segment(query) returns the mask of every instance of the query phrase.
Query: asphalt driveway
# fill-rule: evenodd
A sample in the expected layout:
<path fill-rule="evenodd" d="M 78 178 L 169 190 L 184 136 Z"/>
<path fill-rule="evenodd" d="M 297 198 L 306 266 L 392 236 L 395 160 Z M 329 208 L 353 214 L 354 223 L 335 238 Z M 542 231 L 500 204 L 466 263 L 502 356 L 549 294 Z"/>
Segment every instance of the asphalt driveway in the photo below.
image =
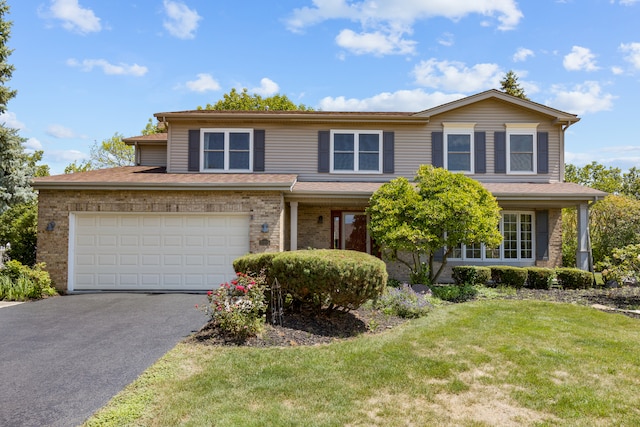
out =
<path fill-rule="evenodd" d="M 76 426 L 80 424 L 181 340 L 204 325 L 208 318 L 194 306 L 206 302 L 206 296 L 199 294 L 96 293 L 58 297 L 0 308 L 0 426 Z"/>

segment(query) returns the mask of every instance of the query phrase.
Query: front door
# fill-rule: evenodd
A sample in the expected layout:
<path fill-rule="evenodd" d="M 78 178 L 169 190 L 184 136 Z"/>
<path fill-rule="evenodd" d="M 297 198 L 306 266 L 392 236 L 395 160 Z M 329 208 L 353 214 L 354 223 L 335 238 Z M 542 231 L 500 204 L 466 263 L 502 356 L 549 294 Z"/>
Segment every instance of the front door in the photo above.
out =
<path fill-rule="evenodd" d="M 334 211 L 332 214 L 332 227 L 333 249 L 339 249 L 354 250 L 364 252 L 371 253 L 371 242 L 368 234 L 367 223 L 367 216 L 365 212 Z"/>

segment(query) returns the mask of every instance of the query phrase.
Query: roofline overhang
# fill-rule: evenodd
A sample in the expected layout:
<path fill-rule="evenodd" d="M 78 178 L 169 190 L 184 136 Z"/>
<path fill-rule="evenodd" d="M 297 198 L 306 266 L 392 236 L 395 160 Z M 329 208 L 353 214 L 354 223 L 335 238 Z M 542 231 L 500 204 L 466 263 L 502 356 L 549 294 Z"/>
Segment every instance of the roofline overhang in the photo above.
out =
<path fill-rule="evenodd" d="M 55 182 L 32 183 L 32 187 L 37 190 L 116 190 L 120 191 L 124 190 L 141 191 L 147 190 L 160 191 L 173 191 L 177 190 L 186 191 L 280 191 L 290 191 L 294 183 L 290 182 L 276 183 L 253 183 L 249 184 L 243 183 L 138 183 L 116 182 L 109 183 L 99 182 L 84 182 L 80 183 L 74 182 L 67 183 Z"/>
<path fill-rule="evenodd" d="M 387 114 L 351 114 L 348 112 L 333 112 L 329 114 L 298 114 L 294 113 L 288 114 L 240 112 L 229 113 L 221 112 L 217 112 L 214 114 L 208 114 L 205 112 L 195 111 L 197 112 L 175 112 L 157 113 L 153 115 L 161 122 L 174 121 L 211 121 L 211 119 L 229 121 L 249 121 L 293 122 L 344 123 L 362 122 L 375 123 L 424 124 L 429 122 L 429 118 L 420 116 L 409 115 L 413 113 L 393 115 L 393 113 Z"/>

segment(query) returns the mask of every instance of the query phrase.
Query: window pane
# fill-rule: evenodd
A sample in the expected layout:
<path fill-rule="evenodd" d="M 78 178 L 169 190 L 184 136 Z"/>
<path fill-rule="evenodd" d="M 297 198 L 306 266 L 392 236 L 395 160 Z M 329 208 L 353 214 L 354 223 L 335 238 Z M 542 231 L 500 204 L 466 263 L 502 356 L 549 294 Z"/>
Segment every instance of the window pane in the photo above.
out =
<path fill-rule="evenodd" d="M 354 155 L 347 153 L 334 153 L 334 170 L 354 170 Z"/>
<path fill-rule="evenodd" d="M 250 137 L 249 133 L 244 132 L 240 133 L 235 133 L 233 132 L 229 134 L 230 150 L 250 150 Z"/>
<path fill-rule="evenodd" d="M 204 133 L 204 150 L 224 150 L 224 133 L 215 132 L 217 133 Z"/>
<path fill-rule="evenodd" d="M 373 154 L 365 154 L 361 153 L 359 156 L 359 170 L 375 171 L 379 171 L 379 156 L 377 153 Z"/>
<path fill-rule="evenodd" d="M 453 171 L 471 171 L 470 158 L 470 154 L 455 154 L 449 153 L 447 161 L 448 161 L 447 165 L 447 169 Z"/>
<path fill-rule="evenodd" d="M 224 151 L 208 151 L 204 153 L 204 169 L 224 169 Z"/>
<path fill-rule="evenodd" d="M 510 138 L 511 143 L 510 148 L 511 152 L 528 153 L 533 153 L 533 135 L 511 135 Z"/>
<path fill-rule="evenodd" d="M 451 255 L 450 253 L 449 259 L 461 259 L 462 257 L 462 245 L 455 246 L 457 247 L 452 248 Z"/>
<path fill-rule="evenodd" d="M 359 152 L 379 152 L 379 134 L 359 134 Z"/>
<path fill-rule="evenodd" d="M 503 221 L 504 237 L 503 241 L 504 253 L 504 259 L 518 259 L 518 249 L 517 245 L 518 239 L 518 233 L 517 222 L 518 218 L 517 214 L 504 214 Z"/>
<path fill-rule="evenodd" d="M 349 152 L 354 152 L 354 134 L 334 134 L 334 151 Z"/>
<path fill-rule="evenodd" d="M 464 134 L 460 135 L 452 134 L 448 134 L 448 152 L 471 152 L 471 146 L 470 135 L 466 135 Z"/>
<path fill-rule="evenodd" d="M 529 259 L 533 257 L 532 250 L 533 242 L 532 237 L 532 215 L 528 214 L 520 214 L 520 238 L 521 244 L 520 257 L 522 258 Z"/>
<path fill-rule="evenodd" d="M 229 169 L 249 170 L 249 151 L 233 151 L 229 153 Z"/>
<path fill-rule="evenodd" d="M 480 259 L 481 257 L 481 244 L 473 244 L 471 245 L 466 245 L 466 258 L 469 259 Z"/>
<path fill-rule="evenodd" d="M 517 154 L 511 153 L 510 161 L 510 167 L 511 171 L 533 171 L 533 154 Z"/>
<path fill-rule="evenodd" d="M 344 248 L 342 249 L 350 250 L 354 250 L 363 252 L 367 252 L 367 218 L 365 214 L 344 214 L 343 218 Z"/>

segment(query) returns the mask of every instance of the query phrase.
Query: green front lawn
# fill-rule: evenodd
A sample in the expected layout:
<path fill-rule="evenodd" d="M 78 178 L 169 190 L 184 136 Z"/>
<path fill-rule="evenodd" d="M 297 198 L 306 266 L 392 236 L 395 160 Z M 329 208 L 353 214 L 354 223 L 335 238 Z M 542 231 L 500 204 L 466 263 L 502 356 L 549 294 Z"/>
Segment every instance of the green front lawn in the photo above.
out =
<path fill-rule="evenodd" d="M 484 426 L 501 425 L 640 425 L 640 324 L 638 320 L 577 305 L 532 301 L 485 300 L 439 307 L 427 316 L 378 335 L 371 335 L 321 346 L 282 348 L 212 347 L 184 343 L 177 346 L 116 397 L 85 425 L 222 426 L 369 426 L 442 425 Z"/>

